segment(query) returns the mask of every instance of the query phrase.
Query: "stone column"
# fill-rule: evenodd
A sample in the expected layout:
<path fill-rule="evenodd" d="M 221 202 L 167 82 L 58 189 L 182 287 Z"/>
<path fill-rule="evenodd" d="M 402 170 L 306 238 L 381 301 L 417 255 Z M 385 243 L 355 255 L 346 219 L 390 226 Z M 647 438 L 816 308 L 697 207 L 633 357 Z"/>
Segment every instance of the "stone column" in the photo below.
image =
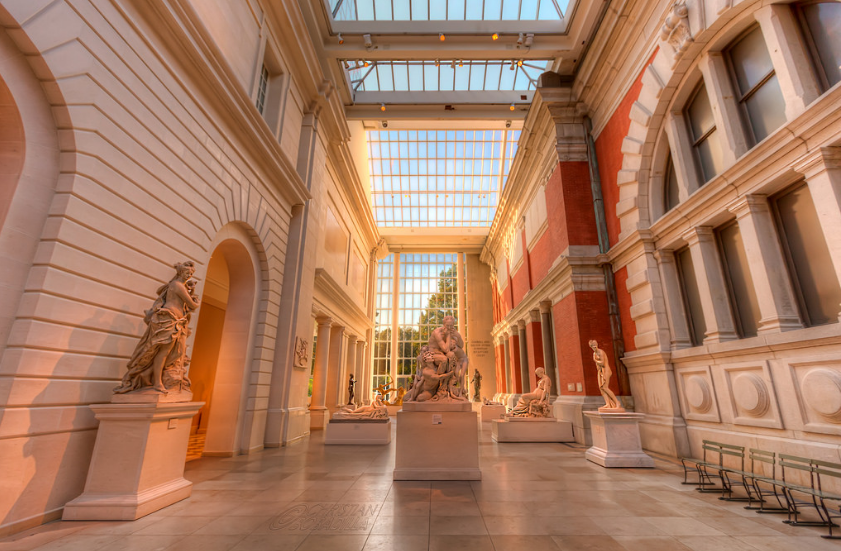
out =
<path fill-rule="evenodd" d="M 795 15 L 789 5 L 775 4 L 763 6 L 754 12 L 754 16 L 760 25 L 786 106 L 786 119 L 790 121 L 806 110 L 807 106 L 819 96 L 820 92 L 811 71 L 812 60 L 801 38 L 801 32 Z"/>
<path fill-rule="evenodd" d="M 823 148 L 816 154 L 794 168 L 798 172 L 804 174 L 818 216 L 837 277 L 841 281 L 841 146 L 840 147 Z"/>
<path fill-rule="evenodd" d="M 526 321 L 520 319 L 517 323 L 519 339 L 519 348 L 520 368 L 522 393 L 526 393 L 530 392 L 530 380 L 527 344 L 526 325 Z"/>
<path fill-rule="evenodd" d="M 317 338 L 313 374 L 313 392 L 310 408 L 311 430 L 324 430 L 328 419 L 326 404 L 327 382 L 328 365 L 329 367 L 330 338 L 332 322 L 331 318 L 318 318 L 317 323 Z"/>
<path fill-rule="evenodd" d="M 714 343 L 737 339 L 737 335 L 728 296 L 727 288 L 718 249 L 712 229 L 708 227 L 695 227 L 684 234 L 683 238 L 688 244 L 696 275 L 700 299 L 707 330 L 704 343 Z"/>
<path fill-rule="evenodd" d="M 556 396 L 560 396 L 560 384 L 558 368 L 555 362 L 553 346 L 554 339 L 552 334 L 551 313 L 551 301 L 543 301 L 539 303 L 539 308 L 541 323 L 543 356 L 545 369 L 554 379 L 555 391 Z"/>
<path fill-rule="evenodd" d="M 767 198 L 761 195 L 746 195 L 728 206 L 728 210 L 736 214 L 761 315 L 758 326 L 758 334 L 803 328 L 795 305 L 796 298 L 785 268 L 785 260 L 776 231 L 775 223 Z"/>
<path fill-rule="evenodd" d="M 684 348 L 693 346 L 689 330 L 686 313 L 681 291 L 681 286 L 673 250 L 663 249 L 655 252 L 654 255 L 658 262 L 664 293 L 664 298 L 670 331 L 670 343 L 672 348 Z"/>
<path fill-rule="evenodd" d="M 367 390 L 371 376 L 367 374 L 367 363 L 365 360 L 366 341 L 361 340 L 356 341 L 356 356 L 354 376 L 357 382 L 355 390 L 355 402 L 363 405 L 370 391 Z"/>
<path fill-rule="evenodd" d="M 357 384 L 355 387 L 355 394 L 358 389 L 358 382 L 356 370 L 357 353 L 356 346 L 358 339 L 357 335 L 349 335 L 347 341 L 347 358 L 345 368 L 339 383 L 343 382 L 343 388 L 340 387 L 339 399 L 338 404 L 347 404 L 351 403 L 347 389 L 349 380 L 349 375 L 353 374 Z"/>
<path fill-rule="evenodd" d="M 327 388 L 326 401 L 325 405 L 331 414 L 336 410 L 341 398 L 345 393 L 343 386 L 342 375 L 344 372 L 344 365 L 346 358 L 345 344 L 346 338 L 344 326 L 334 326 L 331 331 L 330 338 L 330 350 L 327 377 Z"/>
<path fill-rule="evenodd" d="M 502 334 L 504 353 L 504 363 L 506 391 L 507 394 L 514 394 L 515 390 L 514 390 L 511 361 L 510 348 L 510 336 L 507 332 Z"/>

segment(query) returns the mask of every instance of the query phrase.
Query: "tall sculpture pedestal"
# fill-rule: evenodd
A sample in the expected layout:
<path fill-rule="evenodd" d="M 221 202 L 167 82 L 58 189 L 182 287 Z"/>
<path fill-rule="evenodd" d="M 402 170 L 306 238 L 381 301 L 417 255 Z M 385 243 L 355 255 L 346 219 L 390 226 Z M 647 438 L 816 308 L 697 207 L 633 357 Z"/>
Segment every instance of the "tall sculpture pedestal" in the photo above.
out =
<path fill-rule="evenodd" d="M 165 397 L 159 401 L 150 401 L 149 396 L 138 396 L 132 404 L 133 394 L 114 396 L 120 403 L 98 404 L 90 406 L 100 423 L 83 495 L 65 504 L 62 520 L 135 520 L 188 497 L 191 493 L 192 483 L 183 477 L 192 418 L 204 404 L 203 402 L 164 402 Z"/>
<path fill-rule="evenodd" d="M 479 437 L 477 423 L 477 413 L 473 411 L 470 402 L 449 403 L 407 402 L 397 414 L 396 456 L 393 480 L 481 480 L 481 472 L 479 468 Z"/>
<path fill-rule="evenodd" d="M 590 419 L 593 442 L 593 446 L 585 453 L 585 458 L 604 467 L 635 468 L 654 468 L 654 462 L 652 458 L 643 452 L 641 445 L 639 422 L 644 416 L 643 414 L 624 412 L 611 413 L 587 411 L 583 413 Z"/>

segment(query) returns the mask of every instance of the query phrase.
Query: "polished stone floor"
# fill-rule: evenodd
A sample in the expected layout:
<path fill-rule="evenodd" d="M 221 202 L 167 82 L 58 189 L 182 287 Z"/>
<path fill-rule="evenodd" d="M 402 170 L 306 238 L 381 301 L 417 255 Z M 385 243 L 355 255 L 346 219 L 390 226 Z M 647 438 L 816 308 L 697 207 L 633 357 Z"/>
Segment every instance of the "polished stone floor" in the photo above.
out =
<path fill-rule="evenodd" d="M 395 445 L 386 446 L 324 446 L 320 432 L 293 446 L 232 458 L 205 458 L 188 464 L 186 476 L 195 483 L 191 498 L 134 522 L 53 522 L 0 542 L 0 550 L 239 551 L 419 551 L 423 550 L 506 551 L 593 550 L 616 551 L 711 551 L 841 550 L 841 544 L 820 538 L 826 529 L 786 526 L 779 515 L 759 515 L 744 509 L 742 503 L 721 502 L 713 495 L 701 495 L 681 484 L 676 465 L 658 459 L 656 470 L 604 469 L 585 460 L 583 446 L 559 444 L 498 444 L 491 441 L 487 422 L 480 435 L 482 482 L 391 482 Z"/>

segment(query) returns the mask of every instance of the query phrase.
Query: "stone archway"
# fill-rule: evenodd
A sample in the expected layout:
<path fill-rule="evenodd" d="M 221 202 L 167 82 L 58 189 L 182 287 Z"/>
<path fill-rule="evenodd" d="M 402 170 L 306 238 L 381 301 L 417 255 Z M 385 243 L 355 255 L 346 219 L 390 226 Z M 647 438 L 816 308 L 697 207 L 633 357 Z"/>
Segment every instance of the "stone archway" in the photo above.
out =
<path fill-rule="evenodd" d="M 214 250 L 207 269 L 193 348 L 190 376 L 193 383 L 194 400 L 206 402 L 193 424 L 195 433 L 204 436 L 203 451 L 205 455 L 234 455 L 247 446 L 241 442 L 243 435 L 242 425 L 245 419 L 245 405 L 252 352 L 251 342 L 253 334 L 257 289 L 256 271 L 252 257 L 245 245 L 236 238 L 224 239 Z"/>

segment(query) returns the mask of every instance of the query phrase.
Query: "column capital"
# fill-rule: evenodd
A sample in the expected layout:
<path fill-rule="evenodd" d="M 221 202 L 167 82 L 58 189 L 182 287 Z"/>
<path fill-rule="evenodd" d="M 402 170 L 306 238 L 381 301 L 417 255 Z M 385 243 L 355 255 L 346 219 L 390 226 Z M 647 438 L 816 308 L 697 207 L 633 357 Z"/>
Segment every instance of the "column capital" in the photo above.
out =
<path fill-rule="evenodd" d="M 805 159 L 793 165 L 793 169 L 797 172 L 802 174 L 808 179 L 827 170 L 834 170 L 841 169 L 841 147 L 823 147 L 808 155 Z"/>
<path fill-rule="evenodd" d="M 349 334 L 347 336 L 349 343 L 354 343 L 358 340 L 358 336 L 357 335 Z"/>
<path fill-rule="evenodd" d="M 769 208 L 767 196 L 759 194 L 749 194 L 738 198 L 727 205 L 726 209 L 737 216 L 737 220 L 751 213 L 762 211 L 767 211 Z"/>
<path fill-rule="evenodd" d="M 552 306 L 552 302 L 549 300 L 544 300 L 539 303 L 539 310 L 541 314 L 550 314 L 551 312 Z"/>
<path fill-rule="evenodd" d="M 654 251 L 653 255 L 658 262 L 662 264 L 671 263 L 675 263 L 675 255 L 674 250 L 670 249 L 659 249 Z"/>
<path fill-rule="evenodd" d="M 319 328 L 326 327 L 328 328 L 332 326 L 333 322 L 332 318 L 326 317 L 319 317 L 315 319 L 317 323 Z"/>
<path fill-rule="evenodd" d="M 534 310 L 530 310 L 528 314 L 529 314 L 530 322 L 540 322 L 540 314 L 541 316 L 540 310 L 536 309 L 532 309 Z"/>
<path fill-rule="evenodd" d="M 710 241 L 713 237 L 713 231 L 711 227 L 707 226 L 696 226 L 687 231 L 681 236 L 683 240 L 687 242 L 688 245 L 692 246 L 697 244 L 702 241 Z"/>
<path fill-rule="evenodd" d="M 510 338 L 510 333 L 507 331 L 506 331 L 502 333 L 501 336 L 505 341 L 507 343 Z"/>
<path fill-rule="evenodd" d="M 522 319 L 521 319 L 517 321 L 517 326 L 520 331 L 524 331 L 526 327 L 526 320 Z"/>

